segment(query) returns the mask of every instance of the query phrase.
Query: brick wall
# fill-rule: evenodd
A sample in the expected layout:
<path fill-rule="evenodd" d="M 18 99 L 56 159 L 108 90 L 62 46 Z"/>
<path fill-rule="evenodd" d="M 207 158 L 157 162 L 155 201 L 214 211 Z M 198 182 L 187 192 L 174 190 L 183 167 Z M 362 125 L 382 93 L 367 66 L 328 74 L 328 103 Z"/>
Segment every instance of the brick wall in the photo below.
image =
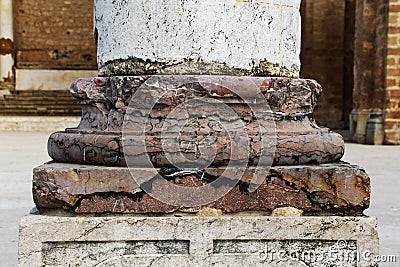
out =
<path fill-rule="evenodd" d="M 347 119 L 344 113 L 344 68 L 345 38 L 345 1 L 331 0 L 302 0 L 302 13 L 303 23 L 302 28 L 303 32 L 302 51 L 302 67 L 301 76 L 304 78 L 310 78 L 315 79 L 323 86 L 324 90 L 315 112 L 315 116 L 318 123 L 336 129 L 340 129 L 344 127 Z M 352 84 L 348 90 L 352 90 Z"/>
<path fill-rule="evenodd" d="M 387 69 L 387 88 L 386 92 L 387 104 L 385 120 L 385 142 L 391 144 L 400 144 L 400 0 L 390 0 L 389 15 L 388 44 Z"/>
<path fill-rule="evenodd" d="M 17 53 L 16 58 L 16 68 L 22 68 L 66 69 L 97 69 L 96 60 L 96 49 L 93 34 L 93 1 L 41 0 L 14 0 L 14 6 L 15 30 L 14 34 Z"/>
<path fill-rule="evenodd" d="M 386 80 L 385 77 L 386 73 L 387 47 L 387 18 L 388 0 L 358 0 L 356 9 L 355 56 L 354 60 L 355 64 L 354 93 L 354 104 L 353 108 L 357 110 L 368 109 L 384 109 L 386 104 L 385 99 Z"/>
<path fill-rule="evenodd" d="M 386 108 L 386 80 L 387 50 L 388 10 L 389 0 L 356 0 L 355 19 L 354 65 L 353 110 L 351 114 L 350 128 L 352 140 L 360 143 L 381 144 L 384 140 L 384 131 L 383 126 L 384 116 L 384 112 Z M 366 131 L 369 126 L 370 130 Z"/>

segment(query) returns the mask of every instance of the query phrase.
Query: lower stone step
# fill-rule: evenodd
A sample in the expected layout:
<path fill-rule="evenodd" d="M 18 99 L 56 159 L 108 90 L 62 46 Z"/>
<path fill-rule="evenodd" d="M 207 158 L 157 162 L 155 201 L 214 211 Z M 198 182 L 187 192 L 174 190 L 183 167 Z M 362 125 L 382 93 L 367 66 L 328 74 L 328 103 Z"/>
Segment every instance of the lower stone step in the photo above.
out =
<path fill-rule="evenodd" d="M 379 253 L 377 222 L 375 218 L 361 217 L 269 217 L 263 216 L 221 217 L 63 217 L 35 215 L 25 217 L 20 224 L 19 253 L 19 266 L 147 266 L 316 266 L 329 266 L 333 267 L 352 266 L 357 267 L 378 266 L 374 259 Z"/>

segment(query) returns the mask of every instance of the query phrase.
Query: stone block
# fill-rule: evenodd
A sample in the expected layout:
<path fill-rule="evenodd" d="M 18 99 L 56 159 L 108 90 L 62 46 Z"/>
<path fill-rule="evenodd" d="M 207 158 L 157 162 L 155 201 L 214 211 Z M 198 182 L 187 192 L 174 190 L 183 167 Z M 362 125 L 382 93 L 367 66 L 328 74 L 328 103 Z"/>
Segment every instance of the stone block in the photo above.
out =
<path fill-rule="evenodd" d="M 182 266 L 329 266 L 336 267 L 349 266 L 360 267 L 379 266 L 373 259 L 379 254 L 378 245 L 377 224 L 376 219 L 365 217 L 272 217 L 258 216 L 218 217 L 57 217 L 37 215 L 24 217 L 20 226 L 19 255 L 19 266 Z"/>
<path fill-rule="evenodd" d="M 274 209 L 282 207 L 293 207 L 303 211 L 307 214 L 326 214 L 335 215 L 342 214 L 361 215 L 363 211 L 369 207 L 370 199 L 370 179 L 365 171 L 356 166 L 343 163 L 316 165 L 286 166 L 277 166 L 265 171 L 258 187 L 254 192 L 249 190 L 255 183 L 254 179 L 256 168 L 248 168 L 243 171 L 233 168 L 207 168 L 203 170 L 167 168 L 155 169 L 92 166 L 71 164 L 50 163 L 34 169 L 33 194 L 36 205 L 41 211 L 66 210 L 75 213 L 86 214 L 95 213 L 100 214 L 109 213 L 134 214 L 186 212 L 190 206 L 190 212 L 195 213 L 205 207 L 219 210 L 225 213 L 232 213 L 258 211 L 270 214 Z M 192 204 L 184 205 L 179 201 L 187 196 L 185 192 L 178 193 L 174 185 L 185 187 L 201 187 L 212 186 L 210 193 L 220 196 L 200 206 Z M 154 195 L 172 196 L 173 202 L 181 204 L 175 205 L 154 199 Z M 208 195 L 199 194 L 198 198 L 207 199 Z M 195 194 L 189 196 L 195 199 Z M 168 182 L 162 183 L 165 178 Z"/>

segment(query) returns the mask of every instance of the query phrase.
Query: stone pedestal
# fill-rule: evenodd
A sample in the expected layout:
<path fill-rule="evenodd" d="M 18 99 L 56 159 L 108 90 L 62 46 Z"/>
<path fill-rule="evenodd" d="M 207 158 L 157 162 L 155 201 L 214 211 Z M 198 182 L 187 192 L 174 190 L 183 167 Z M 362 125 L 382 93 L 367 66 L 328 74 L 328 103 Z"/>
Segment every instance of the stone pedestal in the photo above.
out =
<path fill-rule="evenodd" d="M 286 217 L 282 218 L 258 216 L 235 217 L 75 217 L 29 216 L 22 220 L 20 230 L 19 262 L 21 267 L 30 266 L 197 266 L 350 266 L 356 267 L 379 266 L 373 259 L 379 254 L 375 219 L 362 217 Z"/>
<path fill-rule="evenodd" d="M 362 213 L 370 204 L 370 177 L 360 168 L 340 161 L 345 149 L 342 136 L 316 124 L 312 115 L 323 88 L 316 81 L 298 78 L 300 45 L 300 0 L 242 1 L 229 0 L 191 1 L 99 1 L 95 2 L 95 12 L 99 70 L 103 77 L 78 79 L 70 88 L 82 107 L 82 118 L 78 127 L 51 134 L 47 150 L 54 161 L 34 169 L 33 196 L 40 215 L 27 217 L 21 222 L 20 253 L 20 266 L 42 265 L 49 266 L 264 266 L 376 266 L 372 256 L 379 254 L 375 219 L 363 217 Z M 306 216 L 281 218 L 270 216 L 285 216 Z"/>

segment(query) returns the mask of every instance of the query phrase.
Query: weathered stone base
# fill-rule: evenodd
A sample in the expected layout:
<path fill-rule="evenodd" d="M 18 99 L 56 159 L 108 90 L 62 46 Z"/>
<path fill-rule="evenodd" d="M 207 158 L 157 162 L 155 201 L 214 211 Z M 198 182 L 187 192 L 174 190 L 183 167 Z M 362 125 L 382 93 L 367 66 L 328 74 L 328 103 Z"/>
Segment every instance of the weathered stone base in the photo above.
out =
<path fill-rule="evenodd" d="M 189 266 L 361 266 L 379 266 L 372 259 L 379 254 L 379 249 L 376 219 L 364 217 L 238 217 L 89 217 L 70 217 L 28 216 L 22 220 L 20 227 L 19 254 L 19 266 Z"/>
<path fill-rule="evenodd" d="M 33 189 L 33 196 L 38 209 L 43 212 L 51 210 L 66 210 L 74 213 L 89 214 L 119 213 L 144 214 L 164 214 L 182 211 L 195 213 L 203 208 L 210 208 L 218 210 L 224 213 L 232 213 L 254 211 L 263 211 L 269 215 L 274 209 L 282 207 L 293 207 L 303 211 L 308 215 L 361 215 L 363 211 L 369 207 L 370 197 L 370 178 L 360 167 L 344 163 L 313 165 L 287 166 L 277 166 L 265 171 L 259 182 L 259 186 L 254 192 L 248 189 L 254 185 L 253 178 L 256 168 L 250 167 L 243 171 L 242 177 L 238 168 L 208 168 L 204 170 L 167 168 L 154 169 L 118 167 L 90 166 L 73 164 L 51 163 L 34 168 Z M 151 194 L 172 196 L 173 199 L 180 200 L 185 199 L 185 195 L 178 193 L 172 184 L 184 187 L 203 187 L 219 179 L 219 184 L 214 183 L 213 189 L 208 193 L 217 194 L 221 197 L 205 202 L 210 204 L 200 206 L 174 201 L 178 205 L 173 205 L 153 198 Z M 224 191 L 227 185 L 233 186 L 228 191 Z M 162 177 L 169 182 L 162 184 Z M 189 198 L 198 198 L 191 194 Z M 139 186 L 138 181 L 144 181 Z"/>

